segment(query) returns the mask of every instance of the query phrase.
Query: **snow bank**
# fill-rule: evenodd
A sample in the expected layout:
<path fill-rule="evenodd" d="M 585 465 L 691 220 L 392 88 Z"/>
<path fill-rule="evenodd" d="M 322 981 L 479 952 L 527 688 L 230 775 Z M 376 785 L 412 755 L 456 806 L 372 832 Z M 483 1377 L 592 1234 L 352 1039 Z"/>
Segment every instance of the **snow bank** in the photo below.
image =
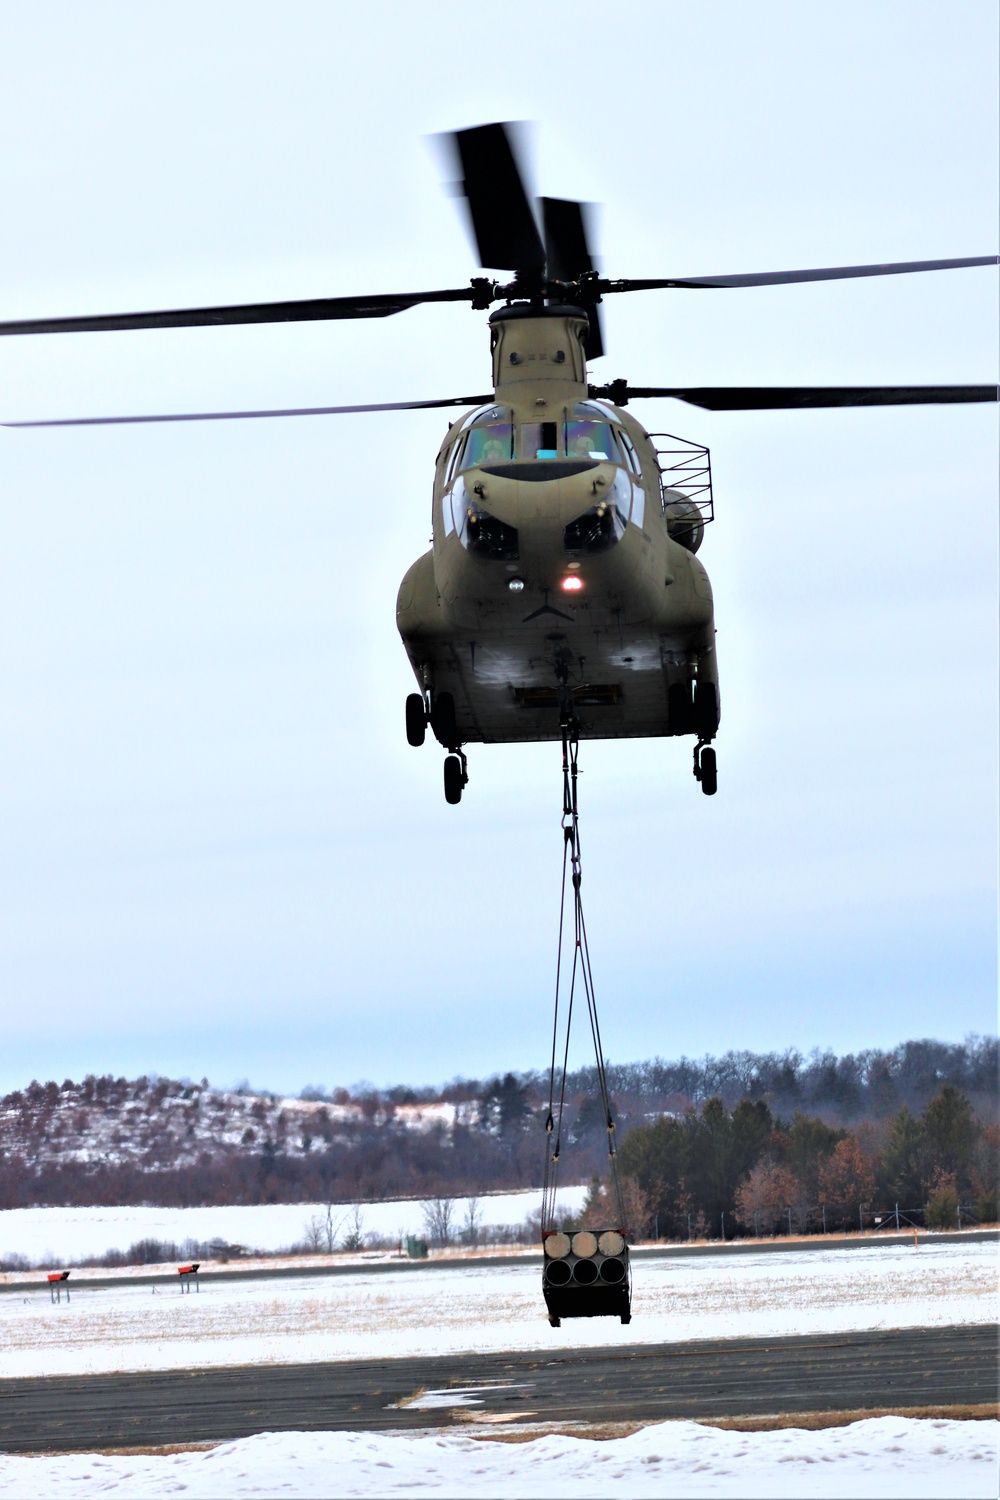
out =
<path fill-rule="evenodd" d="M 904 1241 L 858 1249 L 639 1260 L 633 1266 L 633 1321 L 627 1328 L 611 1319 L 569 1320 L 557 1331 L 547 1325 L 537 1265 L 426 1267 L 325 1277 L 202 1282 L 200 1294 L 183 1296 L 176 1284 L 158 1288 L 122 1283 L 106 1289 L 71 1284 L 72 1301 L 52 1305 L 45 1282 L 0 1294 L 0 1371 L 6 1376 L 100 1373 L 209 1366 L 384 1358 L 389 1334 L 394 1357 L 567 1347 L 622 1346 L 738 1336 L 759 1337 L 994 1321 L 998 1314 L 996 1241 L 913 1245 Z"/>
<path fill-rule="evenodd" d="M 820 1431 L 727 1432 L 689 1422 L 655 1424 L 625 1438 L 595 1441 L 554 1434 L 523 1442 L 483 1441 L 465 1434 L 269 1433 L 206 1450 L 147 1456 L 0 1457 L 0 1497 L 37 1500 L 116 1495 L 132 1500 L 186 1493 L 208 1500 L 253 1496 L 341 1497 L 421 1495 L 499 1497 L 505 1500 L 575 1491 L 595 1495 L 625 1493 L 632 1497 L 837 1497 L 991 1497 L 995 1497 L 1000 1423 L 960 1422 L 886 1417 Z"/>

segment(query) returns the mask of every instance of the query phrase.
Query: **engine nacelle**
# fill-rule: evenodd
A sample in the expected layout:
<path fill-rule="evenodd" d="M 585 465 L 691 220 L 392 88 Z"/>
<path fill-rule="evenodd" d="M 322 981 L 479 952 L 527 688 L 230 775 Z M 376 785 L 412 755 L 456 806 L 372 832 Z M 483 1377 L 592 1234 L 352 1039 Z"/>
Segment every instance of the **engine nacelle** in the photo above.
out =
<path fill-rule="evenodd" d="M 699 550 L 704 535 L 705 523 L 701 512 L 693 501 L 680 490 L 664 489 L 664 511 L 669 537 L 694 555 Z"/>

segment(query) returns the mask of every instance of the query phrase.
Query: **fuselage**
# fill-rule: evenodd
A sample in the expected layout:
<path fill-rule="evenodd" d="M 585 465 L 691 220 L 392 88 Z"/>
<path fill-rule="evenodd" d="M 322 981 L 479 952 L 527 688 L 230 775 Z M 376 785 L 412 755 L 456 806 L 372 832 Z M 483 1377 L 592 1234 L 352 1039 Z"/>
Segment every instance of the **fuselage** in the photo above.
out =
<path fill-rule="evenodd" d="M 558 739 L 569 693 L 581 733 L 591 738 L 695 733 L 710 739 L 718 720 L 718 684 L 711 589 L 704 568 L 692 552 L 701 540 L 701 517 L 680 491 L 664 487 L 656 451 L 647 433 L 626 411 L 588 397 L 584 342 L 587 318 L 574 309 L 524 309 L 514 306 L 492 316 L 495 401 L 452 425 L 438 454 L 433 488 L 433 546 L 406 573 L 397 600 L 397 624 L 422 691 L 453 693 L 461 741 L 519 741 Z M 693 709 L 696 682 L 700 705 L 698 719 Z M 705 713 L 714 700 L 714 723 Z"/>

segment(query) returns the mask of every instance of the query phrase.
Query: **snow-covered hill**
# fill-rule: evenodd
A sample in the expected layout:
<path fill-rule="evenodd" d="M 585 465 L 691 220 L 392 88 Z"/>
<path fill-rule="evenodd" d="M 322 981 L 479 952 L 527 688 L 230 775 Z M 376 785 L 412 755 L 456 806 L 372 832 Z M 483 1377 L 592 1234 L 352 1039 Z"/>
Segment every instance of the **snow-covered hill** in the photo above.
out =
<path fill-rule="evenodd" d="M 110 1075 L 61 1084 L 33 1082 L 27 1089 L 9 1094 L 0 1101 L 0 1154 L 21 1157 L 36 1167 L 70 1164 L 132 1165 L 149 1170 L 197 1165 L 208 1154 L 234 1152 L 304 1158 L 330 1144 L 354 1142 L 360 1132 L 390 1125 L 412 1132 L 450 1136 L 456 1124 L 473 1125 L 477 1118 L 477 1104 L 438 1102 L 394 1105 L 388 1102 L 346 1098 L 341 1102 L 214 1089 L 207 1085 L 159 1078 L 113 1079 Z"/>

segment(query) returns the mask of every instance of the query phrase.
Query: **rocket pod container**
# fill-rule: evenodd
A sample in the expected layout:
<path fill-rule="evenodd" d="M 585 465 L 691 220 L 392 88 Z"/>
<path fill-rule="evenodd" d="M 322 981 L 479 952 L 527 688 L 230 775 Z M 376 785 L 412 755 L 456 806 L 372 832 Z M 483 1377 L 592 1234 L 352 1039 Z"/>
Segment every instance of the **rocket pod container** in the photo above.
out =
<path fill-rule="evenodd" d="M 543 1232 L 543 1292 L 551 1326 L 558 1327 L 562 1318 L 608 1316 L 619 1317 L 622 1323 L 630 1323 L 630 1268 L 628 1247 L 623 1233 L 617 1229 L 595 1229 L 572 1232 L 549 1231 Z"/>

